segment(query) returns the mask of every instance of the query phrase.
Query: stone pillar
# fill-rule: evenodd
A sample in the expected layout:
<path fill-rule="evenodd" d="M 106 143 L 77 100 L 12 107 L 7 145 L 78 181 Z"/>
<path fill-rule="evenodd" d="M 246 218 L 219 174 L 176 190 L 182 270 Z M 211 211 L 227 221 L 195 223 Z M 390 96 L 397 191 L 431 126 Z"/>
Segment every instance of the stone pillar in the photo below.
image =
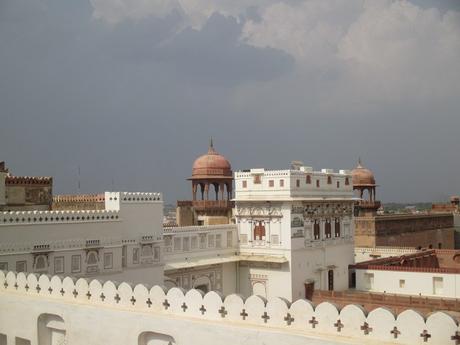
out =
<path fill-rule="evenodd" d="M 206 182 L 204 187 L 206 198 L 205 196 L 205 200 L 209 200 L 209 184 L 210 183 Z"/>
<path fill-rule="evenodd" d="M 225 187 L 224 183 L 220 182 L 219 184 L 220 194 L 220 200 L 224 200 L 224 193 Z"/>

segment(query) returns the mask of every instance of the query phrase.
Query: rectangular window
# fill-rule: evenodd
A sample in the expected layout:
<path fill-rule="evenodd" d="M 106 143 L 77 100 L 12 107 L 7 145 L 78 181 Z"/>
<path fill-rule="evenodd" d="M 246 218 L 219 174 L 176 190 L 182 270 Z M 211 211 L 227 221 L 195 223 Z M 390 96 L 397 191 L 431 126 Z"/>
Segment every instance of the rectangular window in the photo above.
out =
<path fill-rule="evenodd" d="M 193 250 L 198 248 L 198 238 L 197 236 L 193 236 L 191 239 L 191 249 Z"/>
<path fill-rule="evenodd" d="M 216 239 L 215 247 L 217 248 L 221 248 L 221 236 L 222 238 L 221 234 L 216 234 L 215 240 Z"/>
<path fill-rule="evenodd" d="M 140 249 L 138 248 L 133 248 L 133 264 L 137 264 L 139 263 L 139 259 Z"/>
<path fill-rule="evenodd" d="M 8 263 L 6 262 L 0 262 L 0 270 L 2 270 L 7 271 L 8 269 Z"/>
<path fill-rule="evenodd" d="M 16 272 L 26 272 L 27 270 L 27 262 L 25 261 L 19 261 L 17 262 L 16 263 Z"/>
<path fill-rule="evenodd" d="M 275 245 L 279 245 L 279 235 L 277 235 L 273 234 L 275 235 L 271 235 L 271 244 Z"/>
<path fill-rule="evenodd" d="M 443 294 L 443 278 L 441 277 L 433 277 L 433 294 L 435 295 L 439 295 Z"/>
<path fill-rule="evenodd" d="M 372 290 L 374 287 L 374 273 L 365 273 L 364 276 L 364 280 L 365 288 L 369 290 Z"/>
<path fill-rule="evenodd" d="M 241 244 L 247 244 L 248 242 L 248 238 L 247 234 L 240 234 L 240 240 Z"/>
<path fill-rule="evenodd" d="M 200 249 L 205 249 L 206 247 L 206 235 L 202 234 L 204 235 L 200 235 Z"/>
<path fill-rule="evenodd" d="M 233 232 L 231 231 L 227 231 L 227 247 L 232 247 L 233 245 Z"/>
<path fill-rule="evenodd" d="M 181 249 L 181 238 L 179 237 L 175 237 L 174 240 L 174 251 L 180 251 Z"/>
<path fill-rule="evenodd" d="M 63 256 L 59 256 L 54 258 L 54 273 L 57 274 L 63 274 L 64 272 L 64 258 Z"/>
<path fill-rule="evenodd" d="M 284 187 L 284 179 L 280 179 L 279 184 L 280 187 Z"/>
<path fill-rule="evenodd" d="M 113 253 L 104 253 L 104 269 L 112 269 L 113 267 Z"/>
<path fill-rule="evenodd" d="M 337 188 L 340 188 L 340 183 L 341 182 L 337 181 Z"/>
<path fill-rule="evenodd" d="M 299 188 L 300 186 L 300 181 L 298 178 L 296 181 L 296 187 Z"/>
<path fill-rule="evenodd" d="M 255 184 L 261 184 L 261 175 L 254 175 L 253 182 Z"/>
<path fill-rule="evenodd" d="M 316 187 L 319 188 L 320 186 L 320 180 L 316 180 Z"/>
<path fill-rule="evenodd" d="M 215 238 L 214 234 L 209 234 L 208 237 L 208 247 L 210 248 L 214 248 L 215 246 Z"/>
<path fill-rule="evenodd" d="M 183 240 L 183 251 L 189 251 L 190 249 L 190 245 L 189 247 L 190 242 L 188 241 L 190 241 L 189 237 L 184 237 Z"/>
<path fill-rule="evenodd" d="M 160 259 L 160 247 L 154 247 L 154 259 L 155 261 L 159 261 Z"/>
<path fill-rule="evenodd" d="M 247 188 L 247 182 L 248 181 L 244 180 L 242 182 L 242 188 Z"/>
<path fill-rule="evenodd" d="M 399 288 L 405 288 L 405 280 L 404 279 L 400 279 L 399 282 Z"/>
<path fill-rule="evenodd" d="M 269 187 L 274 187 L 274 180 L 269 180 Z"/>
<path fill-rule="evenodd" d="M 71 272 L 73 273 L 77 273 L 81 272 L 81 255 L 72 255 L 71 260 Z"/>

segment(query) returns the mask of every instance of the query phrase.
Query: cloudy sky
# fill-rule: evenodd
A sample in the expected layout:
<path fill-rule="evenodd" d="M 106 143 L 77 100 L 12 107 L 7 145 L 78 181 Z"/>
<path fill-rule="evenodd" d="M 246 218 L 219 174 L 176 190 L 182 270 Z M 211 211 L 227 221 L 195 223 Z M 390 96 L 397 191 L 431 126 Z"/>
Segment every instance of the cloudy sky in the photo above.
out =
<path fill-rule="evenodd" d="M 5 160 L 11 171 L 18 175 L 54 175 L 56 193 L 77 193 L 77 172 L 80 165 L 81 192 L 97 192 L 107 190 L 162 191 L 169 202 L 190 197 L 190 187 L 185 178 L 190 175 L 193 159 L 207 151 L 209 137 L 213 136 L 216 149 L 229 158 L 235 170 L 254 167 L 287 168 L 291 160 L 300 160 L 315 168 L 352 169 L 360 155 L 366 166 L 374 171 L 380 187 L 376 195 L 385 201 L 419 201 L 442 200 L 460 190 L 460 0 L 368 0 L 97 0 L 0 0 L 0 160 Z"/>

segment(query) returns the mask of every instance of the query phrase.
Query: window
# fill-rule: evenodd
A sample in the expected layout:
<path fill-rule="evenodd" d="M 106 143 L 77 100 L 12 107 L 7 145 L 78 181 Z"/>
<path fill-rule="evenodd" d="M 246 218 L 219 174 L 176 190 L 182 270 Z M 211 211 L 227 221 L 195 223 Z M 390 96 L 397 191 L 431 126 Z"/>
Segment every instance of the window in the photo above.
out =
<path fill-rule="evenodd" d="M 202 234 L 204 235 L 200 235 L 200 249 L 205 249 L 206 247 L 206 235 Z"/>
<path fill-rule="evenodd" d="M 197 249 L 198 245 L 198 238 L 197 236 L 193 236 L 191 239 L 191 248 L 192 250 Z"/>
<path fill-rule="evenodd" d="M 183 251 L 189 251 L 190 249 L 190 244 L 189 240 L 190 241 L 189 237 L 184 237 L 183 240 Z"/>
<path fill-rule="evenodd" d="M 54 258 L 54 271 L 56 274 L 60 274 L 64 273 L 64 258 L 63 256 L 59 256 Z"/>
<path fill-rule="evenodd" d="M 214 234 L 209 234 L 208 237 L 208 247 L 210 248 L 214 248 L 215 246 L 215 238 Z"/>
<path fill-rule="evenodd" d="M 233 245 L 233 232 L 231 231 L 227 231 L 227 247 L 232 247 Z"/>
<path fill-rule="evenodd" d="M 256 184 L 261 184 L 261 175 L 257 175 L 259 174 L 255 175 L 254 175 L 253 179 L 253 183 Z"/>
<path fill-rule="evenodd" d="M 400 279 L 399 282 L 399 288 L 404 288 L 405 286 L 405 280 L 404 279 Z"/>
<path fill-rule="evenodd" d="M 345 185 L 349 185 L 350 183 L 349 184 L 349 179 L 347 176 L 345 180 Z"/>
<path fill-rule="evenodd" d="M 284 187 L 284 179 L 280 179 L 279 184 L 280 187 Z"/>
<path fill-rule="evenodd" d="M 71 272 L 74 273 L 79 273 L 81 270 L 81 255 L 72 255 L 71 260 Z"/>
<path fill-rule="evenodd" d="M 8 269 L 8 263 L 6 262 L 0 262 L 0 270 L 2 270 L 7 271 Z"/>
<path fill-rule="evenodd" d="M 311 184 L 311 177 L 312 176 L 308 175 L 306 177 L 306 184 Z"/>
<path fill-rule="evenodd" d="M 97 252 L 93 251 L 89 251 L 87 255 L 87 264 L 90 265 L 96 265 L 98 262 L 98 257 Z"/>
<path fill-rule="evenodd" d="M 138 264 L 139 262 L 139 248 L 133 248 L 133 264 Z"/>
<path fill-rule="evenodd" d="M 113 267 L 113 253 L 104 253 L 104 269 L 112 269 Z"/>
<path fill-rule="evenodd" d="M 372 273 L 365 273 L 364 276 L 364 284 L 366 289 L 371 290 L 374 288 L 374 274 Z"/>
<path fill-rule="evenodd" d="M 26 272 L 27 270 L 27 262 L 25 261 L 19 261 L 17 262 L 16 263 L 16 272 Z"/>
<path fill-rule="evenodd" d="M 331 176 L 328 176 L 327 179 L 327 184 L 332 184 L 332 180 Z"/>
<path fill-rule="evenodd" d="M 46 269 L 47 264 L 46 263 L 46 257 L 44 255 L 40 255 L 36 257 L 35 268 L 37 270 L 42 270 Z"/>
<path fill-rule="evenodd" d="M 337 188 L 340 188 L 340 181 L 337 181 L 336 185 L 337 183 Z"/>
<path fill-rule="evenodd" d="M 220 234 L 216 234 L 216 242 L 215 247 L 217 248 L 221 248 L 221 239 L 222 235 Z"/>
<path fill-rule="evenodd" d="M 242 182 L 242 188 L 247 188 L 247 182 L 248 181 L 244 180 Z"/>
<path fill-rule="evenodd" d="M 172 236 L 164 236 L 165 246 L 165 247 L 169 247 L 172 246 Z"/>
<path fill-rule="evenodd" d="M 274 187 L 274 180 L 269 180 L 269 187 Z"/>
<path fill-rule="evenodd" d="M 265 238 L 265 228 L 264 223 L 263 225 L 261 221 L 257 222 L 255 222 L 254 233 L 254 240 L 264 240 Z"/>
<path fill-rule="evenodd" d="M 299 188 L 300 186 L 300 181 L 298 178 L 296 181 L 296 187 Z"/>
<path fill-rule="evenodd" d="M 160 259 L 160 247 L 154 247 L 154 259 L 155 261 L 159 261 Z"/>
<path fill-rule="evenodd" d="M 315 219 L 314 228 L 314 238 L 315 240 L 319 240 L 320 238 L 320 225 L 318 221 L 316 220 Z"/>
<path fill-rule="evenodd" d="M 331 238 L 331 221 L 329 220 L 327 220 L 325 224 L 325 234 L 326 238 Z"/>
<path fill-rule="evenodd" d="M 316 187 L 319 188 L 320 186 L 320 180 L 316 180 Z"/>
<path fill-rule="evenodd" d="M 181 250 L 181 238 L 179 237 L 175 237 L 174 240 L 174 251 L 178 251 Z"/>
<path fill-rule="evenodd" d="M 441 295 L 443 292 L 443 278 L 441 277 L 433 277 L 433 294 L 436 295 Z"/>
<path fill-rule="evenodd" d="M 248 238 L 247 234 L 240 234 L 240 243 L 243 244 L 247 244 L 248 242 Z"/>
<path fill-rule="evenodd" d="M 144 257 L 148 257 L 153 255 L 152 246 L 150 245 L 143 245 L 142 248 L 142 256 Z"/>
<path fill-rule="evenodd" d="M 276 235 L 271 235 L 271 244 L 275 245 L 279 245 L 279 235 L 274 234 Z"/>
<path fill-rule="evenodd" d="M 335 219 L 335 237 L 339 237 L 341 236 L 340 221 L 339 219 Z"/>

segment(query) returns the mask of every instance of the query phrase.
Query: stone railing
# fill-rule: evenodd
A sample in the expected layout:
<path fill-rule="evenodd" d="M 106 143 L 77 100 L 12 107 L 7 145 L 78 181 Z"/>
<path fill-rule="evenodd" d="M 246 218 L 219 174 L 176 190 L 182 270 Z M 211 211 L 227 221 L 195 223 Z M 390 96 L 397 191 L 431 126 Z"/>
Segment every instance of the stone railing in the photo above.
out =
<path fill-rule="evenodd" d="M 358 305 L 347 305 L 340 309 L 329 302 L 323 302 L 315 306 L 307 300 L 298 300 L 292 303 L 280 298 L 266 300 L 259 296 L 254 295 L 244 300 L 241 296 L 233 294 L 225 297 L 213 291 L 205 295 L 198 290 L 185 291 L 179 288 L 171 288 L 168 292 L 164 287 L 156 286 L 149 288 L 141 284 L 133 286 L 127 283 L 116 284 L 108 280 L 103 284 L 97 280 L 75 279 L 68 277 L 53 276 L 7 272 L 0 271 L 0 298 L 9 294 L 17 298 L 21 295 L 39 297 L 44 301 L 49 300 L 56 304 L 86 304 L 109 310 L 132 311 L 151 313 L 157 317 L 163 314 L 167 317 L 174 316 L 212 322 L 216 325 L 227 323 L 233 327 L 258 327 L 259 331 L 282 330 L 295 332 L 300 335 L 309 336 L 313 335 L 316 339 L 327 336 L 343 337 L 344 341 L 356 343 L 381 342 L 399 344 L 421 344 L 425 342 L 432 344 L 458 344 L 460 333 L 457 320 L 445 312 L 434 312 L 426 318 L 412 310 L 406 310 L 397 315 L 385 308 L 378 308 L 367 313 Z"/>
<path fill-rule="evenodd" d="M 163 230 L 164 234 L 185 233 L 185 232 L 200 233 L 211 232 L 215 230 L 223 231 L 221 230 L 236 231 L 238 227 L 234 224 L 223 224 L 221 225 L 215 225 L 195 226 L 173 227 L 165 227 Z"/>
<path fill-rule="evenodd" d="M 184 206 L 193 207 L 198 210 L 213 209 L 226 209 L 233 208 L 234 206 L 234 202 L 229 200 L 201 200 L 185 201 L 179 200 L 181 201 L 177 201 L 177 206 Z"/>

